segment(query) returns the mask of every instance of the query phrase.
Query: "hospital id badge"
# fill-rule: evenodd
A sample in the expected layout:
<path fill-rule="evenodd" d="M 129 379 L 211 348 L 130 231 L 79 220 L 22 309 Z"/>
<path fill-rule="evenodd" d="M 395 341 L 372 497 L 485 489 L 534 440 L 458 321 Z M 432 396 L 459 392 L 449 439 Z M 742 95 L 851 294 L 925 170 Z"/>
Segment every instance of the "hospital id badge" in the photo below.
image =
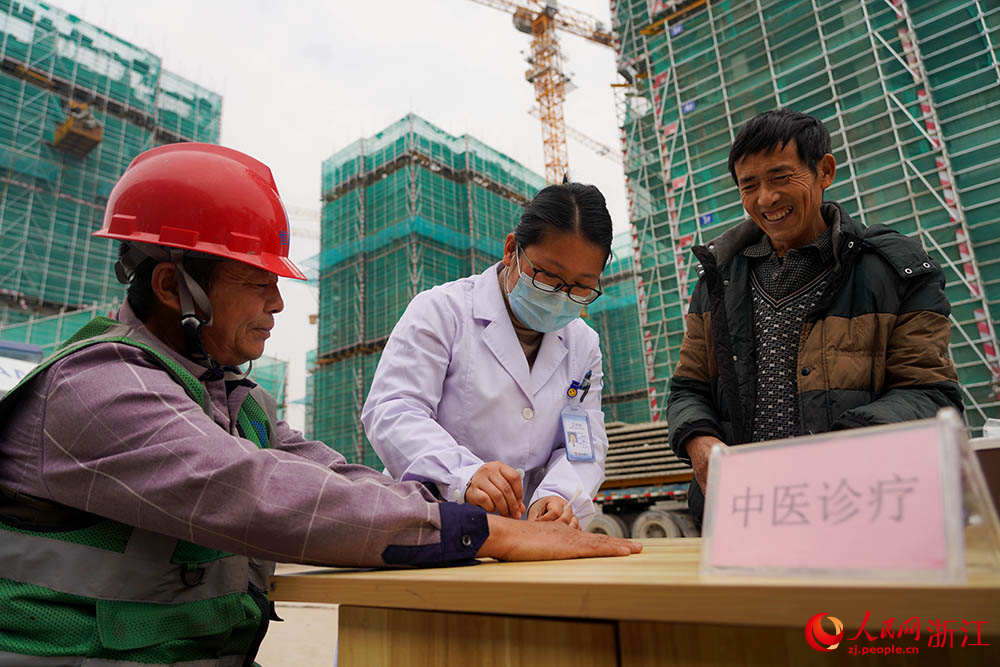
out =
<path fill-rule="evenodd" d="M 561 411 L 561 418 L 567 459 L 571 461 L 594 461 L 595 457 L 592 437 L 588 417 L 586 412 L 574 406 L 568 406 Z"/>

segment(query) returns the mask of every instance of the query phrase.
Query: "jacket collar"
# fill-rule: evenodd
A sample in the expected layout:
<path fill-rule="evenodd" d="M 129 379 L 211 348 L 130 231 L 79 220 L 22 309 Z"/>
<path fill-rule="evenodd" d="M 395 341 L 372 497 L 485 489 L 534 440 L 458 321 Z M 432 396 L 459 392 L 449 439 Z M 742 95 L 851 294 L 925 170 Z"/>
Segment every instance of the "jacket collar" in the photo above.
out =
<path fill-rule="evenodd" d="M 544 335 L 540 349 L 530 370 L 525 355 L 519 343 L 506 307 L 497 276 L 500 267 L 499 263 L 489 267 L 475 278 L 473 300 L 473 318 L 489 322 L 483 331 L 481 339 L 497 360 L 529 399 L 546 383 L 559 366 L 568 352 L 565 341 L 567 327 Z"/>
<path fill-rule="evenodd" d="M 503 296 L 500 290 L 497 274 L 502 264 L 498 263 L 490 266 L 475 278 L 473 306 L 473 318 L 492 322 L 505 319 L 509 322 Z"/>
<path fill-rule="evenodd" d="M 704 245 L 696 247 L 702 253 L 707 252 L 714 257 L 717 265 L 722 265 L 747 248 L 758 243 L 765 234 L 751 218 L 745 220 Z M 840 267 L 839 245 L 844 232 L 860 237 L 866 231 L 863 226 L 853 221 L 842 206 L 836 202 L 823 202 L 821 206 L 821 214 L 831 230 L 834 260 L 836 268 Z"/>

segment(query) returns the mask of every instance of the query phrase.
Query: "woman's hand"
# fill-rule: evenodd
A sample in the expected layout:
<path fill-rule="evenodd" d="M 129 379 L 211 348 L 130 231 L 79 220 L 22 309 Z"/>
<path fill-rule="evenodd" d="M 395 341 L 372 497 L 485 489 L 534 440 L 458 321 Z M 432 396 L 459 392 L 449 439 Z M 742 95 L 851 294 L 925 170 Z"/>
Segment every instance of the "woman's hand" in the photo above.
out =
<path fill-rule="evenodd" d="M 519 519 L 526 510 L 522 500 L 523 492 L 520 474 L 513 468 L 499 461 L 492 461 L 481 466 L 472 477 L 465 493 L 465 501 L 483 508 L 489 512 L 496 512 L 502 516 Z"/>
<path fill-rule="evenodd" d="M 554 495 L 541 498 L 533 503 L 528 511 L 528 521 L 552 521 L 564 523 L 572 528 L 580 529 L 579 522 L 573 512 L 571 504 L 562 498 Z"/>

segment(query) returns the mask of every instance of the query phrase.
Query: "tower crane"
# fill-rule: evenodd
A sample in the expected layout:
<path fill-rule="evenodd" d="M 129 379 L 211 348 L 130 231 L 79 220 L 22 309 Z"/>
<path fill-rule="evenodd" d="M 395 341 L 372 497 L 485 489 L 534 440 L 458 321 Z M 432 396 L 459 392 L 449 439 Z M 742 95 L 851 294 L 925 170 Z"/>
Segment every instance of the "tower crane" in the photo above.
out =
<path fill-rule="evenodd" d="M 584 146 L 588 148 L 596 154 L 614 162 L 620 166 L 623 161 L 623 156 L 620 150 L 605 144 L 591 137 L 585 133 L 569 125 L 565 126 L 567 136 Z M 533 118 L 540 118 L 540 113 L 538 107 L 532 107 L 528 112 Z"/>
<path fill-rule="evenodd" d="M 533 85 L 541 122 L 546 178 L 550 183 L 562 182 L 567 173 L 568 165 L 564 111 L 567 78 L 563 72 L 563 62 L 556 31 L 564 31 L 608 47 L 612 47 L 612 35 L 598 19 L 584 12 L 563 6 L 554 0 L 471 0 L 474 2 L 512 14 L 515 29 L 533 36 L 529 68 L 525 73 L 525 79 Z"/>

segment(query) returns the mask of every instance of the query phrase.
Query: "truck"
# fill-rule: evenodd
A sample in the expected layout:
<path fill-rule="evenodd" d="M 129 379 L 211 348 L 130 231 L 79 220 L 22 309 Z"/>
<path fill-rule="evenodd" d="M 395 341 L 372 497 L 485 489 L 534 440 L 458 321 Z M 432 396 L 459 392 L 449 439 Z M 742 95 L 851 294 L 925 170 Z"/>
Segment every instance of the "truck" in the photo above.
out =
<path fill-rule="evenodd" d="M 594 499 L 598 512 L 587 527 L 588 532 L 607 534 L 617 537 L 652 538 L 659 537 L 699 537 L 701 532 L 687 509 L 687 487 L 693 475 L 691 467 L 677 458 L 669 447 L 667 425 L 663 422 L 632 424 L 611 422 L 606 425 L 609 447 L 605 467 L 606 477 Z"/>
<path fill-rule="evenodd" d="M 44 355 L 43 348 L 36 345 L 0 340 L 0 398 L 11 389 L 41 361 Z"/>

